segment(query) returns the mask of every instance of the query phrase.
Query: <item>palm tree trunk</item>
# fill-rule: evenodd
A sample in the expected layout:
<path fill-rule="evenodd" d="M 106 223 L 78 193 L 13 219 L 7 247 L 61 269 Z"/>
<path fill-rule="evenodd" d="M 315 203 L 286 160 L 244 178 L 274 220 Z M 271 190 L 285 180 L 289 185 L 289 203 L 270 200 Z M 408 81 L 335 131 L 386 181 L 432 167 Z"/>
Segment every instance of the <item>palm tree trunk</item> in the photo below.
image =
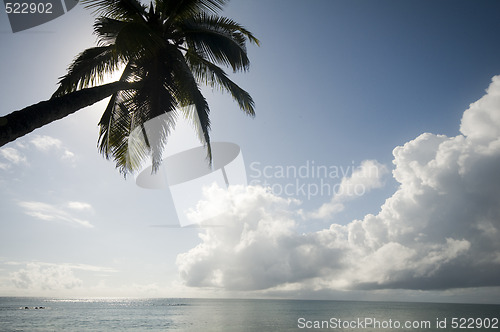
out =
<path fill-rule="evenodd" d="M 137 85 L 133 83 L 117 81 L 99 86 L 76 91 L 63 96 L 50 99 L 27 107 L 4 116 L 0 117 L 0 147 L 39 128 L 54 121 L 65 117 L 83 108 L 91 105 L 121 90 L 133 89 Z"/>

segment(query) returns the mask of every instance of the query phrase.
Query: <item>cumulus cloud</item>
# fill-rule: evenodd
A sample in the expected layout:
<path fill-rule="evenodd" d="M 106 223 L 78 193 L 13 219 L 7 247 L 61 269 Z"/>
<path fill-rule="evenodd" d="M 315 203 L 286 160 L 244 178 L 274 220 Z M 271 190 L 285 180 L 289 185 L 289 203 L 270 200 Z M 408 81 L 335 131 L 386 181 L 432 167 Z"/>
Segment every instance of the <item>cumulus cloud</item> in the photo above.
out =
<path fill-rule="evenodd" d="M 56 291 L 71 291 L 71 294 L 79 294 L 75 292 L 87 292 L 93 287 L 88 287 L 84 288 L 83 282 L 77 275 L 82 272 L 87 274 L 90 273 L 100 277 L 104 273 L 108 274 L 118 272 L 116 269 L 104 266 L 100 266 L 84 264 L 80 264 L 60 263 L 61 264 L 42 262 L 25 262 L 10 261 L 2 263 L 6 266 L 21 266 L 14 271 L 8 274 L 3 290 L 5 292 L 11 292 L 13 286 L 16 290 L 16 295 L 20 290 L 22 294 L 39 295 L 48 290 L 52 294 Z"/>
<path fill-rule="evenodd" d="M 225 212 L 217 218 L 217 223 L 223 227 L 208 228 L 206 233 L 200 235 L 203 241 L 200 245 L 191 250 L 187 253 L 179 255 L 177 262 L 183 279 L 191 286 L 213 286 L 234 289 L 242 288 L 246 289 L 265 288 L 273 286 L 276 282 L 287 278 L 288 271 L 281 264 L 288 248 L 281 242 L 293 237 L 295 224 L 290 207 L 294 205 L 295 201 L 276 196 L 263 188 L 250 186 L 246 190 L 241 186 L 230 187 L 229 191 L 213 186 L 206 193 L 213 197 L 215 206 L 226 206 Z"/>
<path fill-rule="evenodd" d="M 379 188 L 383 186 L 382 177 L 388 172 L 386 167 L 375 160 L 364 160 L 358 168 L 354 170 L 351 176 L 343 178 L 338 189 L 335 193 L 330 202 L 324 204 L 316 211 L 309 214 L 309 217 L 324 219 L 330 217 L 334 214 L 343 210 L 344 208 L 344 202 L 354 199 L 361 196 L 375 188 Z"/>
<path fill-rule="evenodd" d="M 500 77 L 494 77 L 487 93 L 464 112 L 461 125 L 461 135 L 453 137 L 425 133 L 394 149 L 394 169 L 392 175 L 400 185 L 396 192 L 386 200 L 376 215 L 370 214 L 344 225 L 334 224 L 320 231 L 300 234 L 297 227 L 302 220 L 296 201 L 274 195 L 263 187 L 231 187 L 228 191 L 213 187 L 208 190 L 205 204 L 198 204 L 198 213 L 203 214 L 204 207 L 225 206 L 217 221 L 223 227 L 206 229 L 200 234 L 201 244 L 177 257 L 177 264 L 181 277 L 187 286 L 219 288 L 229 290 L 340 290 L 415 289 L 424 290 L 496 286 L 500 285 Z M 380 177 L 367 177 L 361 172 L 341 181 L 347 186 L 358 182 L 378 186 Z M 327 216 L 334 212 L 331 207 L 346 201 L 349 197 L 334 196 L 331 201 L 315 212 L 318 216 Z"/>
<path fill-rule="evenodd" d="M 487 95 L 475 102 L 471 104 L 469 109 L 465 111 L 461 123 L 460 131 L 471 140 L 481 143 L 492 142 L 498 142 L 500 135 L 500 114 L 499 110 L 500 100 L 500 91 L 499 87 L 500 83 L 500 76 L 496 76 L 492 78 L 492 83 L 486 91 Z"/>
<path fill-rule="evenodd" d="M 23 209 L 26 214 L 39 219 L 47 221 L 59 221 L 66 222 L 71 224 L 88 228 L 92 228 L 94 227 L 89 221 L 81 219 L 75 216 L 73 212 L 69 211 L 67 209 L 78 211 L 93 210 L 90 204 L 82 202 L 69 202 L 62 206 L 58 206 L 41 202 L 33 201 L 22 201 L 17 204 Z"/>
<path fill-rule="evenodd" d="M 52 290 L 71 289 L 81 287 L 82 281 L 74 275 L 73 271 L 69 266 L 50 264 L 50 265 L 38 263 L 28 263 L 24 269 L 11 273 L 11 282 L 18 288 L 24 289 L 47 290 Z"/>

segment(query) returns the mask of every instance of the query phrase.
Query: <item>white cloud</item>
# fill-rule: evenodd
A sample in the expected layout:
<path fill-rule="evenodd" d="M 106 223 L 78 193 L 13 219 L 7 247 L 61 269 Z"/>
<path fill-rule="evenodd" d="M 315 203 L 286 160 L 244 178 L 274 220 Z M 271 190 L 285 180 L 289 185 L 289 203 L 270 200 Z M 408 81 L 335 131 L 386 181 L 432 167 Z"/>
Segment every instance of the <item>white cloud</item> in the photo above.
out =
<path fill-rule="evenodd" d="M 8 274 L 8 277 L 4 283 L 2 290 L 8 293 L 13 293 L 13 285 L 17 291 L 13 294 L 22 294 L 39 296 L 45 294 L 42 292 L 50 291 L 52 295 L 54 291 L 66 291 L 70 290 L 72 294 L 82 293 L 83 295 L 93 288 L 83 287 L 83 281 L 77 276 L 78 272 L 93 273 L 97 276 L 101 273 L 114 273 L 118 270 L 109 267 L 84 264 L 73 264 L 63 263 L 59 264 L 43 262 L 16 262 L 10 261 L 2 263 L 7 266 L 23 266 Z"/>
<path fill-rule="evenodd" d="M 54 263 L 39 261 L 3 261 L 0 256 L 0 269 L 4 273 L 0 277 L 0 294 L 7 296 L 45 296 L 65 298 L 112 297 L 173 297 L 185 297 L 187 293 L 185 293 L 186 289 L 162 280 L 160 283 L 154 282 L 139 283 L 117 269 L 110 266 L 93 265 L 76 263 Z M 200 292 L 193 292 L 190 296 L 196 296 Z"/>
<path fill-rule="evenodd" d="M 52 264 L 51 265 L 36 263 L 28 263 L 25 268 L 12 273 L 11 274 L 11 281 L 17 288 L 35 290 L 55 290 L 79 288 L 82 284 L 82 280 L 81 280 L 75 276 L 72 270 L 69 266 Z"/>
<path fill-rule="evenodd" d="M 77 156 L 63 145 L 62 141 L 53 137 L 44 135 L 44 136 L 36 135 L 26 143 L 22 141 L 16 142 L 16 148 L 8 147 L 0 148 L 0 157 L 6 161 L 4 163 L 0 158 L 0 169 L 6 170 L 10 168 L 14 165 L 27 165 L 28 163 L 26 156 L 20 151 L 31 152 L 29 147 L 34 147 L 35 149 L 44 153 L 48 153 L 52 151 L 63 161 L 73 163 L 77 160 Z"/>
<path fill-rule="evenodd" d="M 492 78 L 492 83 L 486 91 L 486 95 L 470 105 L 469 109 L 464 112 L 460 129 L 463 134 L 473 141 L 486 142 L 498 142 L 500 138 L 500 114 L 499 110 L 500 100 L 500 76 L 496 76 Z"/>
<path fill-rule="evenodd" d="M 345 290 L 412 289 L 425 290 L 500 286 L 500 97 L 500 77 L 495 77 L 485 96 L 465 111 L 461 126 L 462 135 L 451 137 L 426 133 L 394 149 L 394 167 L 393 176 L 400 184 L 397 191 L 385 201 L 377 215 L 368 214 L 361 220 L 355 220 L 346 225 L 332 224 L 328 229 L 304 234 L 298 234 L 297 226 L 302 220 L 295 202 L 276 196 L 260 187 L 232 188 L 228 191 L 210 188 L 205 204 L 199 204 L 197 213 L 203 214 L 204 207 L 225 205 L 224 211 L 216 221 L 225 227 L 204 229 L 198 246 L 178 256 L 177 263 L 181 278 L 188 287 L 212 287 L 229 290 L 307 291 L 311 292 Z M 373 188 L 378 186 L 380 177 L 364 176 L 360 173 L 342 181 L 345 186 L 363 182 Z M 324 206 L 345 202 L 350 196 L 337 196 Z M 326 208 L 315 212 L 323 216 L 335 212 Z"/>
<path fill-rule="evenodd" d="M 63 160 L 75 161 L 76 155 L 72 152 L 68 150 L 64 150 L 63 154 L 61 158 Z"/>
<path fill-rule="evenodd" d="M 90 204 L 83 202 L 73 201 L 71 201 L 67 203 L 67 207 L 71 209 L 79 211 L 86 210 L 92 210 L 92 206 Z"/>
<path fill-rule="evenodd" d="M 106 272 L 104 273 L 118 272 L 116 269 L 108 267 L 99 266 L 84 264 L 64 264 L 64 266 L 66 266 L 72 269 L 85 271 L 96 272 Z"/>
<path fill-rule="evenodd" d="M 45 136 L 35 135 L 35 136 L 30 142 L 38 149 L 43 151 L 47 151 L 54 148 L 55 149 L 59 149 L 63 146 L 61 140 L 49 136 L 43 135 Z"/>
<path fill-rule="evenodd" d="M 87 210 L 92 210 L 91 205 L 81 202 L 70 202 L 66 204 L 66 208 L 53 205 L 41 202 L 33 201 L 24 201 L 17 204 L 23 208 L 26 214 L 39 219 L 47 221 L 61 221 L 88 228 L 92 228 L 94 227 L 89 221 L 78 218 L 68 211 L 67 208 L 78 211 Z"/>
<path fill-rule="evenodd" d="M 281 246 L 281 239 L 287 239 L 293 236 L 295 224 L 289 206 L 294 205 L 294 201 L 276 196 L 261 187 L 248 187 L 247 191 L 241 187 L 231 186 L 228 192 L 213 185 L 206 193 L 213 197 L 215 206 L 226 206 L 225 212 L 217 219 L 217 224 L 225 227 L 216 227 L 208 229 L 206 233 L 201 235 L 203 243 L 186 253 L 179 255 L 177 262 L 182 276 L 190 286 L 215 286 L 219 287 L 252 289 L 272 286 L 277 279 L 283 279 L 289 272 L 281 266 L 280 262 L 287 249 Z"/>
<path fill-rule="evenodd" d="M 0 169 L 5 169 L 3 170 L 10 168 L 12 164 L 16 165 L 21 164 L 27 164 L 27 160 L 25 156 L 15 148 L 5 147 L 7 148 L 1 148 L 0 151 L 0 156 L 4 158 L 8 163 L 4 163 L 0 162 Z"/>
<path fill-rule="evenodd" d="M 332 198 L 330 202 L 324 204 L 316 211 L 309 214 L 309 217 L 323 219 L 331 217 L 334 214 L 343 210 L 344 208 L 344 202 L 351 200 L 364 195 L 372 189 L 383 187 L 382 177 L 388 172 L 386 167 L 374 160 L 364 160 L 359 167 L 360 168 L 355 169 L 350 177 L 344 177 L 342 180 L 338 189 Z"/>
<path fill-rule="evenodd" d="M 47 152 L 51 150 L 54 150 L 61 154 L 60 156 L 61 160 L 66 161 L 74 162 L 76 159 L 76 155 L 65 147 L 64 146 L 61 140 L 45 135 L 41 136 L 36 134 L 30 142 L 39 150 L 43 152 Z"/>

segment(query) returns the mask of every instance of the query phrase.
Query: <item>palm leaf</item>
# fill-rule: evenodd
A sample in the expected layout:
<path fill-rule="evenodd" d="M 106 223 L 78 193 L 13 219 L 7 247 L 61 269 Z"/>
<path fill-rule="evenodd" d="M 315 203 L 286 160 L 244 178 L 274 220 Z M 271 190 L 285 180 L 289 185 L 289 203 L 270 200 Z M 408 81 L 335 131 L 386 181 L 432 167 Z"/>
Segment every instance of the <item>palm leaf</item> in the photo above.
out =
<path fill-rule="evenodd" d="M 171 92 L 172 83 L 167 78 L 171 76 L 164 60 L 160 61 L 161 57 L 154 59 L 144 58 L 133 64 L 129 64 L 127 71 L 122 78 L 140 82 L 142 89 L 118 93 L 115 99 L 111 99 L 101 121 L 100 151 L 108 157 L 113 156 L 117 166 L 124 175 L 134 172 L 147 158 L 151 158 L 154 172 L 159 168 L 162 160 L 162 154 L 169 135 L 175 124 L 176 114 L 175 110 L 177 103 Z M 129 127 L 125 129 L 119 118 L 123 116 L 128 118 L 133 112 L 133 121 L 125 122 Z"/>
<path fill-rule="evenodd" d="M 175 118 L 174 113 L 177 103 L 172 93 L 171 86 L 171 77 L 170 70 L 163 61 L 152 61 L 140 65 L 142 79 L 143 89 L 137 91 L 133 101 L 134 105 L 141 117 L 140 118 L 141 123 L 148 123 L 147 130 L 151 147 L 151 155 L 153 167 L 153 171 L 157 171 L 162 159 L 162 152 L 166 144 L 167 138 L 171 131 L 175 122 Z M 170 116 L 164 116 L 168 113 L 172 113 Z"/>
<path fill-rule="evenodd" d="M 242 70 L 248 70 L 250 63 L 247 55 L 245 43 L 247 38 L 256 43 L 260 43 L 257 39 L 245 29 L 231 20 L 222 17 L 214 16 L 210 16 L 203 13 L 196 16 L 190 20 L 186 20 L 181 27 L 183 35 L 185 36 L 188 47 L 194 49 L 196 53 L 213 62 L 232 67 L 233 71 Z"/>
<path fill-rule="evenodd" d="M 166 47 L 166 41 L 157 33 L 151 29 L 148 25 L 135 22 L 130 22 L 122 26 L 115 38 L 114 44 L 117 52 L 127 59 L 138 59 L 142 57 L 148 57 L 153 58 L 158 56 L 158 50 Z"/>
<path fill-rule="evenodd" d="M 176 91 L 176 97 L 181 107 L 188 107 L 185 109 L 190 110 L 189 106 L 194 107 L 194 111 L 191 116 L 187 117 L 190 119 L 196 130 L 199 138 L 207 147 L 207 158 L 211 164 L 212 156 L 209 132 L 210 128 L 210 122 L 209 115 L 210 111 L 209 106 L 205 98 L 199 89 L 198 85 L 184 57 L 181 52 L 177 51 L 177 61 L 175 61 L 173 67 Z"/>
<path fill-rule="evenodd" d="M 98 143 L 98 147 L 100 152 L 106 159 L 110 159 L 112 143 L 111 138 L 111 132 L 115 129 L 114 124 L 115 118 L 119 116 L 115 111 L 121 111 L 117 108 L 119 104 L 124 104 L 133 98 L 133 91 L 129 90 L 122 90 L 112 95 L 104 112 L 98 124 L 100 128 Z M 129 62 L 125 68 L 120 78 L 120 81 L 124 81 L 133 82 L 135 78 L 134 75 L 133 64 Z"/>
<path fill-rule="evenodd" d="M 215 88 L 221 88 L 227 90 L 238 104 L 241 109 L 245 111 L 248 115 L 255 116 L 254 101 L 249 93 L 241 88 L 231 80 L 229 78 L 225 72 L 218 66 L 204 59 L 191 50 L 189 50 L 185 55 L 191 70 L 196 76 L 198 80 L 203 82 L 208 85 Z"/>
<path fill-rule="evenodd" d="M 96 19 L 94 25 L 93 24 L 94 30 L 94 34 L 97 35 L 98 41 L 98 45 L 105 46 L 114 44 L 117 36 L 124 27 L 131 22 L 123 21 L 106 17 L 101 17 Z"/>
<path fill-rule="evenodd" d="M 193 16 L 202 12 L 211 12 L 216 13 L 220 11 L 229 0 L 155 0 L 155 7 L 157 12 L 161 13 L 161 20 L 170 22 L 177 21 Z"/>
<path fill-rule="evenodd" d="M 94 15 L 102 17 L 112 18 L 126 21 L 135 20 L 140 20 L 145 21 L 146 10 L 146 6 L 136 0 L 84 0 L 80 1 L 85 5 L 85 8 L 92 9 Z"/>
<path fill-rule="evenodd" d="M 240 45 L 243 49 L 247 40 L 251 43 L 258 45 L 260 45 L 260 41 L 248 30 L 233 20 L 229 18 L 221 16 L 213 15 L 209 15 L 205 13 L 202 13 L 194 17 L 194 21 L 198 22 L 198 24 L 209 26 L 217 30 L 220 29 L 225 31 L 231 34 L 232 38 L 236 40 Z"/>
<path fill-rule="evenodd" d="M 90 48 L 80 53 L 69 67 L 67 74 L 60 78 L 59 87 L 53 95 L 55 97 L 87 87 L 102 82 L 106 74 L 110 74 L 118 68 L 122 60 L 118 54 L 114 50 L 114 45 L 102 46 Z"/>
<path fill-rule="evenodd" d="M 132 97 L 134 93 L 133 91 L 119 91 L 112 96 L 99 122 L 100 131 L 99 132 L 98 146 L 99 152 L 107 159 L 111 159 L 113 148 L 116 144 L 117 131 L 121 130 L 123 127 L 120 123 L 116 124 L 122 116 L 129 117 L 128 111 L 125 111 L 124 106 Z"/>
<path fill-rule="evenodd" d="M 121 111 L 114 114 L 116 115 L 114 124 L 115 128 L 111 131 L 112 153 L 116 166 L 124 176 L 131 172 L 139 170 L 143 162 L 149 155 L 149 149 L 144 138 L 140 131 L 135 130 L 137 127 L 137 114 L 123 104 L 118 104 L 117 108 Z"/>

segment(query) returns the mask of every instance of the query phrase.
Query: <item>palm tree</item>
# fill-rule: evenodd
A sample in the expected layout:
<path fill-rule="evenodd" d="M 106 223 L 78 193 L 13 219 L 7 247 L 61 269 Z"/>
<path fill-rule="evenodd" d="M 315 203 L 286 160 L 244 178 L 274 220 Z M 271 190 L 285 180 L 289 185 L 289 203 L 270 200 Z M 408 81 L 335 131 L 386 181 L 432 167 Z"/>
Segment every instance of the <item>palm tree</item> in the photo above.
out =
<path fill-rule="evenodd" d="M 100 131 L 98 143 L 99 151 L 107 158 L 113 158 L 118 169 L 125 175 L 136 170 L 146 158 L 152 158 L 153 170 L 157 169 L 161 162 L 161 153 L 178 114 L 182 114 L 192 120 L 201 140 L 207 146 L 207 157 L 211 162 L 209 105 L 199 89 L 201 84 L 228 91 L 242 110 L 249 115 L 254 116 L 254 103 L 250 95 L 231 80 L 221 66 L 229 67 L 234 71 L 247 71 L 249 64 L 246 48 L 247 41 L 258 45 L 259 41 L 245 28 L 232 20 L 218 15 L 228 0 L 156 0 L 147 6 L 136 0 L 82 0 L 86 7 L 92 9 L 97 16 L 94 26 L 94 32 L 98 38 L 98 45 L 80 53 L 68 68 L 67 74 L 60 79 L 59 87 L 49 101 L 40 103 L 64 104 L 68 115 L 84 105 L 75 101 L 82 98 L 87 105 L 110 96 L 110 100 L 99 123 Z M 95 86 L 103 81 L 105 75 L 113 73 L 121 69 L 121 77 L 117 82 Z M 4 129 L 6 119 L 13 114 L 0 118 L 0 127 Z"/>

